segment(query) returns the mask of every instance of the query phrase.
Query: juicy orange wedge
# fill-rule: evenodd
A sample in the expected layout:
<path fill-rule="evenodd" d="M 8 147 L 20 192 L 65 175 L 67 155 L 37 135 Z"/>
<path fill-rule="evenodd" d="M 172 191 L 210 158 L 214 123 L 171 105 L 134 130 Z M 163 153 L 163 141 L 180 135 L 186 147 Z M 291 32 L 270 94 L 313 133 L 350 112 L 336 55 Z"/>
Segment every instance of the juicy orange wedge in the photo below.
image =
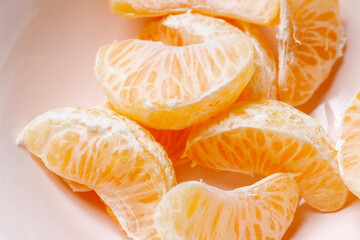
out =
<path fill-rule="evenodd" d="M 228 22 L 240 29 L 250 40 L 254 48 L 254 73 L 250 81 L 242 92 L 237 101 L 252 100 L 259 100 L 263 98 L 272 99 L 277 99 L 278 90 L 277 87 L 277 70 L 275 58 L 270 47 L 266 42 L 264 38 L 256 27 L 257 26 L 234 20 L 228 20 Z M 169 21 L 169 19 L 165 19 L 153 22 L 140 33 L 139 38 L 143 40 L 159 41 L 169 45 L 179 46 L 195 44 L 204 41 L 203 36 L 196 33 L 197 30 L 191 33 L 192 29 L 180 29 Z M 170 18 L 177 21 L 182 21 L 181 17 Z M 199 20 L 200 22 L 202 17 L 199 16 Z"/>
<path fill-rule="evenodd" d="M 153 214 L 155 208 L 166 192 L 176 184 L 175 176 L 171 162 L 161 146 L 153 140 L 152 136 L 140 126 L 134 122 L 105 109 L 97 108 L 62 108 L 50 111 L 36 118 L 22 132 L 19 138 L 28 151 L 42 160 L 49 170 L 57 174 L 63 178 L 94 190 L 107 206 L 109 212 L 117 221 L 128 236 L 134 239 L 158 239 L 153 223 Z"/>
<path fill-rule="evenodd" d="M 299 175 L 295 178 L 299 185 L 300 193 L 311 206 L 321 211 L 327 212 L 337 210 L 343 206 L 346 200 L 348 192 L 339 174 L 336 153 L 333 142 L 322 127 L 313 119 L 309 116 L 284 103 L 273 100 L 264 100 L 235 105 L 211 119 L 193 127 L 188 140 L 185 153 L 192 161 L 213 169 L 253 173 L 268 175 L 279 172 L 288 172 Z"/>
<path fill-rule="evenodd" d="M 171 13 L 180 13 L 188 11 L 192 11 L 215 16 L 219 16 L 238 19 L 248 22 L 250 22 L 262 25 L 271 25 L 276 22 L 279 11 L 279 0 L 231 0 L 221 1 L 213 0 L 209 1 L 201 0 L 141 0 L 110 0 L 111 10 L 116 14 L 127 17 L 149 17 L 167 15 Z"/>
<path fill-rule="evenodd" d="M 339 131 L 339 138 L 338 142 L 339 148 L 338 156 L 340 168 L 340 172 L 346 185 L 356 196 L 360 198 L 360 91 L 354 99 L 349 107 L 346 111 Z"/>
<path fill-rule="evenodd" d="M 118 112 L 146 126 L 157 129 L 166 129 L 177 130 L 185 128 L 205 120 L 233 103 L 249 81 L 253 73 L 253 46 L 246 36 L 233 26 L 220 19 L 187 13 L 181 15 L 169 16 L 165 21 L 179 31 L 186 31 L 191 39 L 198 39 L 197 43 L 189 45 L 184 44 L 180 46 L 166 45 L 166 43 L 140 40 L 136 39 L 121 41 L 116 41 L 112 44 L 101 48 L 97 54 L 96 65 L 96 73 L 99 81 L 108 99 Z"/>
<path fill-rule="evenodd" d="M 279 37 L 279 73 L 278 80 L 280 100 L 293 105 L 299 105 L 306 102 L 313 94 L 322 82 L 327 79 L 336 60 L 342 56 L 342 52 L 345 42 L 338 0 L 280 0 L 281 3 Z"/>
<path fill-rule="evenodd" d="M 291 175 L 279 173 L 266 178 L 251 186 L 236 189 L 232 191 L 225 191 L 215 188 L 203 183 L 193 181 L 181 183 L 168 192 L 159 204 L 156 210 L 154 219 L 156 228 L 162 240 L 177 239 L 189 240 L 194 239 L 200 240 L 229 239 L 281 239 L 283 235 L 291 223 L 298 203 L 299 191 L 298 187 Z"/>
<path fill-rule="evenodd" d="M 183 158 L 183 154 L 185 149 L 187 139 L 190 132 L 191 128 L 188 128 L 180 130 L 160 130 L 148 128 L 147 129 L 155 139 L 159 143 L 163 146 L 167 153 L 174 166 L 180 165 L 184 163 L 190 161 L 186 158 Z M 87 192 L 93 190 L 85 185 L 65 179 L 63 179 L 74 192 Z M 116 109 L 107 101 L 105 101 L 98 106 L 98 107 L 107 109 L 112 111 L 117 115 Z"/>
<path fill-rule="evenodd" d="M 236 102 L 245 101 L 251 101 L 265 99 L 278 99 L 277 74 L 277 64 L 275 60 L 274 55 L 270 47 L 260 32 L 255 25 L 245 23 L 239 21 L 233 20 L 229 22 L 243 31 L 253 44 L 254 48 L 254 64 L 255 70 L 253 75 L 251 79 L 239 97 Z"/>

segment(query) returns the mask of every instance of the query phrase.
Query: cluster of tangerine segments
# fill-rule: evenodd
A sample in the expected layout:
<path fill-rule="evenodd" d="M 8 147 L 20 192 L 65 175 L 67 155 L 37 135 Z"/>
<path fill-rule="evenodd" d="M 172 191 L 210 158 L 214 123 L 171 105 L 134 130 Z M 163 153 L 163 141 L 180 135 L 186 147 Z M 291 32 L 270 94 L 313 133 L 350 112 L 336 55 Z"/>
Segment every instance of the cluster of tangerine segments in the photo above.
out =
<path fill-rule="evenodd" d="M 95 70 L 99 82 L 107 97 L 103 104 L 90 108 L 62 108 L 49 111 L 39 116 L 26 126 L 17 139 L 35 158 L 41 159 L 48 169 L 58 175 L 75 191 L 95 191 L 104 203 L 108 212 L 128 237 L 137 240 L 160 239 L 164 240 L 261 239 L 281 239 L 293 220 L 300 196 L 312 207 L 323 212 L 338 211 L 345 203 L 349 189 L 360 197 L 360 138 L 360 92 L 346 112 L 339 132 L 338 151 L 336 145 L 323 128 L 314 119 L 292 107 L 306 102 L 328 76 L 337 59 L 341 56 L 345 42 L 338 0 L 230 0 L 225 2 L 197 0 L 110 0 L 112 12 L 128 17 L 167 16 L 153 22 L 142 31 L 138 38 L 114 42 L 99 49 L 96 59 Z M 173 166 L 187 161 L 213 169 L 264 175 L 264 179 L 251 186 L 225 191 L 197 181 L 177 183 Z M 255 24 L 272 26 L 279 23 L 279 60 L 275 59 L 274 54 Z"/>

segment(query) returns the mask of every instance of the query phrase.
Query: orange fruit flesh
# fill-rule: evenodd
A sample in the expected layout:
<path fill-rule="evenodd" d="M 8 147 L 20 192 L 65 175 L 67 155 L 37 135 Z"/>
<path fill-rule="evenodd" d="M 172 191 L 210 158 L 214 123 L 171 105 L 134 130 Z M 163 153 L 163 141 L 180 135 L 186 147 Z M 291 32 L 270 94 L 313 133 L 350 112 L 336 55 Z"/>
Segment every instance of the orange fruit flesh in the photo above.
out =
<path fill-rule="evenodd" d="M 272 100 L 255 101 L 236 105 L 224 111 L 212 119 L 193 127 L 188 140 L 185 155 L 194 162 L 213 169 L 243 172 L 252 172 L 263 175 L 268 175 L 278 172 L 288 172 L 300 175 L 295 178 L 299 185 L 300 193 L 311 206 L 321 211 L 328 212 L 337 210 L 343 206 L 346 200 L 348 192 L 339 175 L 335 149 L 332 141 L 327 134 L 317 122 L 305 114 L 283 103 Z"/>
<path fill-rule="evenodd" d="M 339 149 L 338 156 L 341 176 L 342 176 L 344 181 L 347 186 L 356 196 L 360 198 L 360 135 L 360 91 L 345 112 L 344 116 L 339 132 Z"/>
<path fill-rule="evenodd" d="M 254 48 L 254 73 L 250 81 L 242 92 L 237 101 L 252 100 L 259 100 L 263 98 L 273 99 L 277 99 L 277 71 L 275 59 L 271 49 L 257 28 L 253 25 L 238 21 L 232 20 L 228 20 L 228 22 L 240 29 L 250 40 Z M 153 22 L 140 33 L 139 39 L 162 42 L 165 44 L 175 46 L 183 46 L 195 44 L 205 41 L 204 36 L 196 32 L 201 31 L 196 28 L 180 28 L 167 18 L 161 19 L 163 20 Z M 226 32 L 226 30 L 222 30 L 219 25 L 219 30 Z M 221 32 L 214 32 L 215 36 Z M 178 16 L 178 21 L 182 20 Z M 231 31 L 235 31 L 235 29 L 231 29 Z M 171 18 L 176 20 L 176 17 Z"/>
<path fill-rule="evenodd" d="M 21 133 L 20 138 L 28 151 L 40 158 L 51 171 L 66 179 L 88 187 L 96 192 L 108 207 L 128 236 L 135 239 L 158 239 L 154 228 L 152 215 L 156 206 L 166 192 L 176 184 L 174 172 L 170 161 L 160 145 L 153 140 L 152 136 L 135 123 L 108 110 L 97 108 L 63 108 L 50 111 L 36 118 Z"/>
<path fill-rule="evenodd" d="M 277 64 L 274 57 L 272 50 L 260 32 L 255 25 L 249 24 L 231 19 L 230 23 L 235 26 L 242 30 L 252 43 L 254 47 L 254 65 L 255 67 L 254 74 L 249 82 L 239 97 L 236 102 L 237 103 L 241 101 L 252 101 L 264 99 L 278 99 L 277 76 Z"/>
<path fill-rule="evenodd" d="M 194 181 L 181 183 L 169 191 L 159 204 L 155 213 L 155 225 L 161 239 L 199 239 L 203 240 L 222 239 L 281 239 L 283 235 L 291 223 L 298 203 L 299 191 L 296 183 L 291 175 L 279 173 L 266 178 L 251 186 L 237 189 L 230 191 L 224 191 L 210 186 L 204 183 Z"/>
<path fill-rule="evenodd" d="M 174 166 L 182 164 L 188 161 L 188 159 L 182 157 L 185 149 L 187 139 L 190 132 L 191 128 L 188 128 L 180 130 L 159 130 L 150 128 L 146 128 L 151 134 L 155 139 L 155 140 L 163 146 L 167 153 Z M 110 102 L 106 101 L 99 106 L 116 112 L 116 109 L 112 106 Z"/>
<path fill-rule="evenodd" d="M 164 0 L 110 0 L 110 7 L 113 12 L 122 16 L 129 17 L 151 17 L 155 16 L 168 15 L 171 13 L 181 13 L 189 11 L 197 12 L 208 15 L 225 17 L 237 19 L 262 25 L 273 25 L 278 21 L 279 5 L 279 0 L 229 0 L 225 2 L 198 0 L 174 0 L 170 1 Z"/>
<path fill-rule="evenodd" d="M 192 29 L 188 31 L 200 36 L 204 41 L 196 44 L 181 46 L 171 46 L 158 42 L 138 40 L 128 40 L 114 43 L 100 49 L 97 55 L 96 66 L 97 77 L 108 99 L 118 112 L 148 127 L 156 129 L 163 129 L 180 130 L 205 120 L 225 107 L 230 106 L 237 98 L 250 79 L 253 73 L 253 48 L 248 38 L 234 27 L 222 20 L 189 13 L 175 16 L 168 16 L 166 20 L 180 31 L 184 29 Z M 204 30 L 199 33 L 197 29 Z"/>
<path fill-rule="evenodd" d="M 161 130 L 146 128 L 151 134 L 157 142 L 161 144 L 164 148 L 173 164 L 173 166 L 177 166 L 189 161 L 187 158 L 183 158 L 183 154 L 185 149 L 187 139 L 190 132 L 191 128 L 188 128 L 180 130 Z M 84 185 L 82 185 L 76 182 L 70 181 L 66 179 L 63 179 L 69 186 L 74 192 L 85 192 L 93 190 Z M 99 107 L 107 109 L 117 113 L 115 108 L 107 101 L 106 101 L 99 105 Z M 109 212 L 110 208 L 107 208 Z"/>
<path fill-rule="evenodd" d="M 172 162 L 173 162 L 173 166 L 177 166 L 189 161 L 188 159 L 183 157 L 183 154 L 186 146 L 186 142 L 189 134 L 190 134 L 191 128 L 185 128 L 187 129 L 177 130 L 166 130 L 148 129 L 150 133 L 154 136 L 155 140 L 163 146 Z"/>
<path fill-rule="evenodd" d="M 327 79 L 336 60 L 341 57 L 345 41 L 338 0 L 281 0 L 281 5 L 279 36 L 279 73 L 278 80 L 280 100 L 288 103 L 292 105 L 299 105 L 306 102 L 313 94 L 322 82 Z"/>

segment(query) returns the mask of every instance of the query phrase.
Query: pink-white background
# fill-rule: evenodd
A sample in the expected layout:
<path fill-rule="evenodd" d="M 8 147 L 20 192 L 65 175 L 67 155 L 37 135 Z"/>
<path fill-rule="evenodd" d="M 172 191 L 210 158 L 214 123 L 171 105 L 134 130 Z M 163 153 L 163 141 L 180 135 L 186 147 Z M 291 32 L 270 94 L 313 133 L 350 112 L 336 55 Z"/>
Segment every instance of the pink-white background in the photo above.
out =
<path fill-rule="evenodd" d="M 117 39 L 134 38 L 149 20 L 123 19 L 110 13 L 107 0 L 0 0 L 0 6 L 0 236 L 0 240 L 93 240 L 104 239 L 108 240 L 125 239 L 116 225 L 107 215 L 103 206 L 94 193 L 73 193 L 58 177 L 51 173 L 40 163 L 33 160 L 23 149 L 19 149 L 14 143 L 16 135 L 28 122 L 38 115 L 52 108 L 67 106 L 93 106 L 105 99 L 96 81 L 93 68 L 95 55 L 98 48 Z M 314 99 L 300 108 L 319 120 L 332 136 L 336 139 L 336 128 L 344 108 L 360 86 L 360 0 L 341 0 L 342 10 L 348 35 L 348 41 L 345 57 L 336 66 L 331 77 L 316 93 Z M 335 213 L 323 214 L 315 211 L 301 201 L 294 220 L 284 239 L 303 240 L 336 240 L 340 239 L 353 240 L 360 239 L 360 202 L 352 194 L 343 210 Z M 226 189 L 248 185 L 259 179 L 232 173 L 217 173 L 197 167 L 193 169 L 186 165 L 176 169 L 178 180 L 201 179 L 210 184 Z M 271 39 L 276 31 L 262 28 L 266 36 Z"/>

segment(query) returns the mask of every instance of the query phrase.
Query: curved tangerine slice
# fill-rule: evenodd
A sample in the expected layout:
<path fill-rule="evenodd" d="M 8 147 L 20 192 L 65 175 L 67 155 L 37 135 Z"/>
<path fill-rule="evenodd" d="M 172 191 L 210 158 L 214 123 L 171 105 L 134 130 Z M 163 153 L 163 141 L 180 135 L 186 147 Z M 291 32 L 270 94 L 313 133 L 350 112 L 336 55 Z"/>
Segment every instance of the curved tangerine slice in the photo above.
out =
<path fill-rule="evenodd" d="M 340 173 L 345 183 L 350 190 L 352 192 L 358 197 L 360 198 L 360 135 L 360 91 L 354 99 L 349 107 L 345 112 L 344 116 L 339 132 L 339 138 L 338 142 L 339 146 L 338 159 L 339 161 Z"/>
<path fill-rule="evenodd" d="M 272 25 L 276 22 L 279 11 L 279 0 L 226 0 L 228 1 L 208 0 L 160 0 L 110 0 L 110 5 L 113 12 L 126 17 L 151 17 L 155 16 L 168 15 L 171 13 L 179 13 L 189 11 L 193 11 L 209 15 L 233 18 L 262 25 Z"/>
<path fill-rule="evenodd" d="M 253 172 L 263 175 L 268 175 L 278 172 L 288 172 L 300 175 L 295 178 L 299 185 L 300 193 L 311 206 L 321 211 L 335 211 L 342 207 L 346 200 L 348 192 L 339 174 L 336 153 L 333 142 L 322 127 L 313 119 L 309 116 L 284 103 L 273 100 L 263 100 L 235 105 L 219 114 L 215 117 L 192 128 L 186 148 L 185 153 L 191 160 L 204 166 L 216 169 L 243 172 Z"/>
<path fill-rule="evenodd" d="M 159 42 L 136 40 L 128 40 L 114 43 L 100 49 L 97 55 L 96 66 L 97 77 L 105 92 L 108 99 L 118 112 L 133 119 L 146 126 L 157 129 L 168 129 L 177 130 L 185 128 L 205 120 L 234 102 L 250 79 L 253 73 L 253 50 L 252 45 L 248 38 L 231 25 L 220 19 L 191 14 L 184 14 L 176 16 L 168 16 L 168 21 L 181 31 L 187 29 L 196 34 L 199 39 L 204 40 L 196 44 L 183 46 L 169 46 Z"/>
<path fill-rule="evenodd" d="M 175 177 L 171 162 L 167 157 L 161 146 L 154 141 L 152 137 L 137 124 L 108 110 L 97 108 L 62 108 L 50 111 L 36 118 L 23 130 L 19 137 L 29 152 L 40 158 L 51 171 L 66 179 L 88 187 L 96 192 L 107 206 L 109 212 L 118 222 L 127 235 L 134 239 L 157 239 L 156 232 L 153 225 L 153 214 L 155 207 L 168 190 L 175 185 Z"/>
<path fill-rule="evenodd" d="M 191 128 L 188 128 L 180 130 L 160 130 L 149 128 L 147 129 L 155 139 L 159 143 L 163 146 L 167 153 L 174 166 L 180 165 L 184 163 L 190 161 L 186 158 L 182 158 L 185 148 L 187 139 L 190 132 Z M 93 190 L 86 186 L 66 179 L 63 179 L 69 186 L 74 192 L 87 192 Z M 110 102 L 106 101 L 99 105 L 99 107 L 107 109 L 115 112 L 116 114 L 116 109 L 112 106 Z"/>
<path fill-rule="evenodd" d="M 155 227 L 162 239 L 183 240 L 199 239 L 203 240 L 224 239 L 281 239 L 283 235 L 291 223 L 298 203 L 299 191 L 297 184 L 291 175 L 279 173 L 266 178 L 251 186 L 236 189 L 232 191 L 225 191 L 215 188 L 203 183 L 193 181 L 181 183 L 169 191 L 161 201 L 158 206 L 154 215 Z"/>
<path fill-rule="evenodd" d="M 271 49 L 257 28 L 253 25 L 233 20 L 229 20 L 230 23 L 240 29 L 250 40 L 254 48 L 254 73 L 251 79 L 241 94 L 237 101 L 252 100 L 259 100 L 263 98 L 273 99 L 277 99 L 278 90 L 277 89 L 277 71 L 275 59 Z M 179 46 L 189 45 L 199 43 L 205 41 L 204 36 L 198 33 L 199 29 L 194 27 L 190 28 L 185 27 L 179 28 L 173 21 L 182 22 L 185 15 L 179 15 L 166 18 L 152 23 L 141 32 L 139 38 L 143 40 L 159 41 L 168 45 Z M 197 21 L 201 21 L 208 20 L 198 15 L 194 15 L 194 18 L 198 18 Z M 220 34 L 220 32 L 215 32 L 214 36 Z M 224 34 L 229 30 L 223 30 Z M 230 31 L 235 31 L 235 29 L 230 29 Z"/>
<path fill-rule="evenodd" d="M 288 103 L 292 105 L 300 105 L 308 100 L 319 86 L 329 75 L 332 67 L 338 58 L 342 56 L 342 51 L 345 44 L 345 41 L 338 0 L 280 0 L 281 5 L 279 36 L 279 73 L 278 80 L 280 100 Z"/>
<path fill-rule="evenodd" d="M 239 97 L 236 102 L 245 101 L 251 101 L 265 99 L 278 99 L 277 76 L 277 68 L 275 59 L 272 51 L 270 47 L 260 32 L 255 25 L 249 24 L 242 22 L 233 20 L 229 22 L 243 31 L 253 44 L 254 50 L 254 62 L 255 70 L 253 75 L 251 79 Z"/>

